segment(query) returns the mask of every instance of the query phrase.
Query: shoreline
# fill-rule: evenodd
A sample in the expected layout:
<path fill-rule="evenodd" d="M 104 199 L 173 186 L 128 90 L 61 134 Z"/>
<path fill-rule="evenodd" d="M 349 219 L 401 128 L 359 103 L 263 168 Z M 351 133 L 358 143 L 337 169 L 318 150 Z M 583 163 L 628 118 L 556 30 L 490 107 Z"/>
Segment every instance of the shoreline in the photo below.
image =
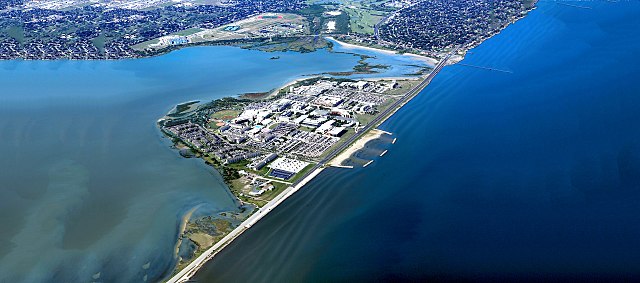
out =
<path fill-rule="evenodd" d="M 376 128 L 371 130 L 362 137 L 357 140 L 341 153 L 331 160 L 328 164 L 335 167 L 343 167 L 342 162 L 347 160 L 356 152 L 361 149 L 365 147 L 366 143 L 373 140 L 380 138 L 385 132 Z"/>
<path fill-rule="evenodd" d="M 344 48 L 349 49 L 362 49 L 370 51 L 382 53 L 390 55 L 403 56 L 413 57 L 415 59 L 421 60 L 426 62 L 433 66 L 434 66 L 439 62 L 437 59 L 422 55 L 411 53 L 400 53 L 395 51 L 382 49 L 366 46 L 358 45 L 341 41 L 331 36 L 328 36 L 324 38 L 337 43 Z"/>
<path fill-rule="evenodd" d="M 265 100 L 270 99 L 277 95 L 281 90 L 294 85 L 300 82 L 313 79 L 324 78 L 330 78 L 333 76 L 318 74 L 320 75 L 312 75 L 287 81 L 287 82 L 282 85 L 267 92 L 261 99 Z M 418 81 L 424 79 L 424 76 L 420 76 L 416 75 L 417 76 L 409 76 L 403 77 L 399 76 L 393 77 L 383 77 L 363 78 L 353 79 L 356 80 L 369 81 L 373 82 L 389 80 L 397 80 Z M 234 97 L 240 98 L 244 98 L 245 93 Z"/>
<path fill-rule="evenodd" d="M 405 93 L 403 97 L 383 113 L 380 113 L 376 120 L 372 121 L 363 128 L 362 132 L 353 136 L 351 141 L 347 141 L 344 145 L 346 148 L 332 152 L 325 159 L 321 161 L 308 173 L 292 185 L 288 187 L 265 205 L 260 208 L 229 233 L 168 280 L 165 282 L 172 283 L 188 282 L 204 264 L 210 260 L 236 238 L 254 225 L 271 211 L 285 200 L 303 187 L 324 170 L 327 166 L 331 166 L 339 156 L 343 158 L 348 154 L 347 158 L 356 151 L 363 147 L 373 137 L 377 138 L 386 132 L 376 129 L 376 127 L 385 121 L 422 91 L 431 81 L 434 76 L 445 66 L 447 65 L 452 54 L 450 53 L 438 63 L 429 75 L 417 77 L 422 82 Z M 291 82 L 285 85 L 291 85 Z"/>
<path fill-rule="evenodd" d="M 186 282 L 190 280 L 202 266 L 220 252 L 236 238 L 246 231 L 271 211 L 313 179 L 325 169 L 323 168 L 318 168 L 297 183 L 289 187 L 270 201 L 263 207 L 259 209 L 219 241 L 217 242 L 184 268 L 170 278 L 166 283 L 173 283 Z"/>
<path fill-rule="evenodd" d="M 174 249 L 174 255 L 177 259 L 179 256 L 180 245 L 181 245 L 183 240 L 181 236 L 184 232 L 194 212 L 201 207 L 201 204 L 190 209 L 182 216 L 180 225 L 179 229 L 178 238 L 175 244 Z"/>

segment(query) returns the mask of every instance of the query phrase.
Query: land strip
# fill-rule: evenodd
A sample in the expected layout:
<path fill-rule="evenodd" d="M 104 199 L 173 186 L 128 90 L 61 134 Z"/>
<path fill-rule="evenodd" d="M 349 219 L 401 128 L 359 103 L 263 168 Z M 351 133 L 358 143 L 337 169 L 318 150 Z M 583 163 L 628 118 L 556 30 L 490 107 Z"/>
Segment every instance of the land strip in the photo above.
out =
<path fill-rule="evenodd" d="M 326 166 L 332 164 L 332 160 L 358 140 L 368 133 L 389 117 L 424 89 L 444 66 L 448 64 L 450 58 L 458 49 L 454 49 L 451 53 L 447 54 L 436 66 L 433 71 L 418 84 L 412 88 L 404 95 L 385 110 L 368 123 L 360 130 L 339 146 L 334 149 L 306 173 L 305 173 L 296 181 L 255 213 L 248 218 L 232 231 L 180 271 L 168 281 L 169 283 L 187 282 L 206 262 L 212 258 L 236 238 L 254 225 L 276 207 L 323 171 Z"/>
<path fill-rule="evenodd" d="M 292 51 L 308 52 L 331 46 L 322 37 L 331 35 L 343 41 L 386 49 L 435 57 L 444 54 L 456 46 L 464 43 L 463 49 L 468 50 L 523 16 L 534 7 L 536 0 L 461 0 L 457 1 L 391 0 L 337 0 L 319 4 L 305 0 L 184 0 L 180 1 L 160 0 L 123 0 L 119 1 L 75 0 L 10 0 L 0 3 L 0 59 L 116 59 L 154 56 L 189 46 L 212 45 L 232 45 L 268 51 Z"/>

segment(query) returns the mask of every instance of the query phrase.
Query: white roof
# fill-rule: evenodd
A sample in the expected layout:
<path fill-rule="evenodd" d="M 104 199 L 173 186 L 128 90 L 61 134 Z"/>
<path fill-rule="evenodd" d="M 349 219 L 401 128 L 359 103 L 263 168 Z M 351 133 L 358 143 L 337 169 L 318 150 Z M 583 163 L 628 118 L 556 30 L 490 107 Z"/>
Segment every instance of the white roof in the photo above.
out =
<path fill-rule="evenodd" d="M 273 169 L 277 169 L 289 172 L 297 173 L 299 172 L 307 166 L 310 164 L 307 162 L 302 161 L 294 159 L 284 157 L 280 157 L 267 166 Z"/>
<path fill-rule="evenodd" d="M 328 133 L 332 135 L 337 135 L 339 134 L 347 128 L 344 127 L 336 127 L 332 129 L 332 130 Z"/>

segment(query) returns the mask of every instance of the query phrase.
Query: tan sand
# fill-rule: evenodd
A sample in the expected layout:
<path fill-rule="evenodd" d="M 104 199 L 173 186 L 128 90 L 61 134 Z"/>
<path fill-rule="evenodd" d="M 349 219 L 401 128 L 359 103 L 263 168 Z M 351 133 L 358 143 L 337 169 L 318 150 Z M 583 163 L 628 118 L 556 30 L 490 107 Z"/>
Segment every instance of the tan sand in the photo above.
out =
<path fill-rule="evenodd" d="M 376 139 L 383 135 L 385 132 L 377 129 L 373 129 L 366 134 L 337 156 L 332 160 L 328 163 L 333 166 L 339 166 L 344 161 L 348 159 L 354 153 L 359 150 L 363 148 L 368 141 Z"/>
<path fill-rule="evenodd" d="M 410 53 L 398 53 L 394 51 L 375 48 L 373 47 L 364 46 L 343 42 L 336 39 L 332 37 L 325 37 L 328 39 L 333 40 L 339 44 L 343 47 L 349 49 L 363 49 L 386 54 L 401 56 L 407 56 L 412 57 L 415 59 L 422 60 L 432 65 L 436 65 L 439 61 L 437 59 L 421 55 Z"/>

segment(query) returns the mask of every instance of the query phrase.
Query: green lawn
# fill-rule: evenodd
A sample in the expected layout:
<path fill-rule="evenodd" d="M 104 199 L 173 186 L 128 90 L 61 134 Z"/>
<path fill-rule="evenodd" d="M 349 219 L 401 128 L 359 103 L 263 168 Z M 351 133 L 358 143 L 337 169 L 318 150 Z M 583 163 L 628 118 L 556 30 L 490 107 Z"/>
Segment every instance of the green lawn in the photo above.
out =
<path fill-rule="evenodd" d="M 308 165 L 294 176 L 294 177 L 287 181 L 294 183 L 311 170 L 315 165 L 316 164 L 312 163 Z"/>
<path fill-rule="evenodd" d="M 260 199 L 267 202 L 273 199 L 291 185 L 283 183 L 277 182 L 272 182 L 270 183 L 274 185 L 274 188 L 270 191 L 265 192 L 262 196 L 258 197 Z"/>
<path fill-rule="evenodd" d="M 214 119 L 223 120 L 230 120 L 236 118 L 240 113 L 240 111 L 238 110 L 234 110 L 226 109 L 228 110 L 223 110 L 213 113 L 210 117 Z"/>
<path fill-rule="evenodd" d="M 198 28 L 190 28 L 185 30 L 184 30 L 173 33 L 173 35 L 186 36 L 194 34 L 203 30 L 204 29 Z"/>
<path fill-rule="evenodd" d="M 374 34 L 374 27 L 378 22 L 382 20 L 384 12 L 380 11 L 370 10 L 365 7 L 355 4 L 343 9 L 349 14 L 350 21 L 350 26 L 352 31 L 357 33 L 368 34 Z"/>

